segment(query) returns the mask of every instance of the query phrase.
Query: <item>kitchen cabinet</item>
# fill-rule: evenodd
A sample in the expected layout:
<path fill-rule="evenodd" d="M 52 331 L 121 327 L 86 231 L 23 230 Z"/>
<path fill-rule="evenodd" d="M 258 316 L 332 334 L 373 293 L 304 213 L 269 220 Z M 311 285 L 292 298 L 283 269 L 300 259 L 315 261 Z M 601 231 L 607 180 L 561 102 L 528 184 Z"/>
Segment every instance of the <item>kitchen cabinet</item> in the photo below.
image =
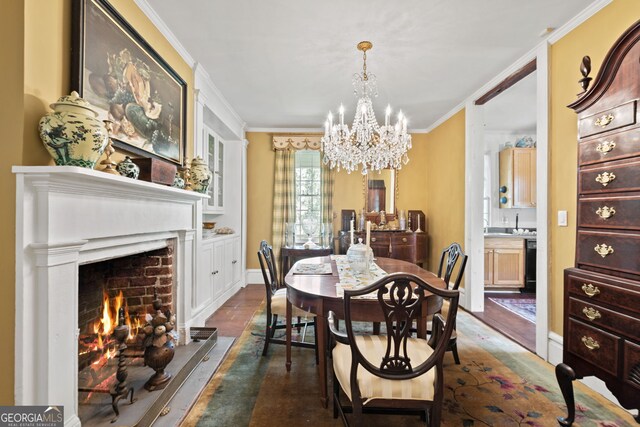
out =
<path fill-rule="evenodd" d="M 536 188 L 536 148 L 508 148 L 503 150 L 499 154 L 499 184 L 500 188 L 499 199 L 499 208 L 531 208 L 536 206 L 537 189 Z"/>
<path fill-rule="evenodd" d="M 485 288 L 524 288 L 524 266 L 525 250 L 524 239 L 518 238 L 507 237 L 505 238 L 485 238 L 484 261 L 485 268 L 484 279 Z"/>

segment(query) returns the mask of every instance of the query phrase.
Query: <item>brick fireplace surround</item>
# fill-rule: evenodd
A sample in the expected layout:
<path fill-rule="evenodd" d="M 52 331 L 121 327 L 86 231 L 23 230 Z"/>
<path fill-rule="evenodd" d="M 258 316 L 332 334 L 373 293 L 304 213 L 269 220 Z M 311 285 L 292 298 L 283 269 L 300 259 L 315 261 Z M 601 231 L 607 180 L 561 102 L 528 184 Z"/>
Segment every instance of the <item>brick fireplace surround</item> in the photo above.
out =
<path fill-rule="evenodd" d="M 122 291 L 127 311 L 132 320 L 137 318 L 143 321 L 145 313 L 154 314 L 153 303 L 155 293 L 162 302 L 163 307 L 175 312 L 173 305 L 173 257 L 174 247 L 173 240 L 168 240 L 166 248 L 89 264 L 81 265 L 79 271 L 79 301 L 78 325 L 81 333 L 91 333 L 94 325 L 103 315 L 102 308 L 105 291 L 112 302 Z"/>
<path fill-rule="evenodd" d="M 196 322 L 202 322 L 197 313 L 192 313 L 192 288 L 195 277 L 196 242 L 201 220 L 201 194 L 111 175 L 87 169 L 67 166 L 13 167 L 17 185 L 16 222 L 16 316 L 15 347 L 15 405 L 65 405 L 65 426 L 79 426 L 78 409 L 78 342 L 79 266 L 166 248 L 168 241 L 173 241 L 173 295 L 181 343 L 185 344 L 190 326 Z"/>

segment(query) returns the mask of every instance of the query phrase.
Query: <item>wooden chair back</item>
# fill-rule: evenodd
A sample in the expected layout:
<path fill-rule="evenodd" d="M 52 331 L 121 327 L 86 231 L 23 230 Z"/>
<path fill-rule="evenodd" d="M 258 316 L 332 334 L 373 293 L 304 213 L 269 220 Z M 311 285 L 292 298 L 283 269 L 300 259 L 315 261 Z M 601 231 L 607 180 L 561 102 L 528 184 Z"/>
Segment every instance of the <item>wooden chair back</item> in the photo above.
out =
<path fill-rule="evenodd" d="M 344 291 L 345 326 L 351 349 L 352 357 L 351 376 L 352 396 L 360 396 L 355 376 L 359 365 L 378 377 L 395 380 L 405 380 L 417 377 L 436 367 L 437 378 L 442 379 L 442 362 L 455 322 L 459 298 L 458 290 L 439 289 L 429 284 L 416 275 L 405 273 L 393 273 L 364 288 Z M 374 292 L 384 314 L 387 333 L 387 342 L 385 355 L 377 366 L 363 356 L 356 342 L 351 313 L 351 299 Z M 420 315 L 423 302 L 427 293 L 436 295 L 450 302 L 446 322 L 439 313 L 434 316 L 433 332 L 429 343 L 434 350 L 428 358 L 417 365 L 407 356 L 407 343 L 411 335 L 411 325 Z M 442 394 L 442 387 L 435 391 Z"/>
<path fill-rule="evenodd" d="M 268 244 L 266 240 L 262 240 L 259 247 L 258 256 L 259 261 L 265 285 L 268 299 L 267 303 L 270 303 L 270 297 L 280 288 L 275 259 L 273 252 L 272 246 Z"/>
<path fill-rule="evenodd" d="M 438 276 L 442 278 L 447 284 L 449 286 L 455 267 L 459 259 L 461 259 L 461 263 L 453 285 L 451 289 L 456 290 L 459 288 L 467 262 L 468 256 L 464 254 L 459 244 L 454 242 L 442 251 L 438 272 Z"/>

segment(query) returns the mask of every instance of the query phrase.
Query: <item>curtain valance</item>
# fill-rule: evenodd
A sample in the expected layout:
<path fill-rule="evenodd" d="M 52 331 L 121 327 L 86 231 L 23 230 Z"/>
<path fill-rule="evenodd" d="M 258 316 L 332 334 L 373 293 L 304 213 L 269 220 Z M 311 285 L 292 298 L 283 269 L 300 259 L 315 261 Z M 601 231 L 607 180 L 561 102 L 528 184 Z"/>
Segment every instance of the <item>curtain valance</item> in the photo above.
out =
<path fill-rule="evenodd" d="M 322 135 L 318 134 L 314 135 L 277 135 L 273 136 L 273 148 L 275 151 L 284 150 L 302 150 L 304 149 L 319 150 L 321 146 L 321 141 Z"/>

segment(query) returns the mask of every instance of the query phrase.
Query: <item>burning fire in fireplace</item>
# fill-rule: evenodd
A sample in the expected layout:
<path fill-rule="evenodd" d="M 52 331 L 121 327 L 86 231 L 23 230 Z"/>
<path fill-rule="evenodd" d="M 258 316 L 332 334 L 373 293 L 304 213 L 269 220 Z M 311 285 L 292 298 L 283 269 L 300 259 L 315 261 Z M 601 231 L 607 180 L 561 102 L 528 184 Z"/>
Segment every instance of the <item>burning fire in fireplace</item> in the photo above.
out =
<path fill-rule="evenodd" d="M 131 343 L 135 348 L 135 342 L 138 331 L 142 326 L 140 315 L 136 316 L 133 320 L 131 319 L 125 299 L 121 290 L 115 298 L 111 299 L 106 291 L 103 291 L 102 305 L 100 311 L 102 316 L 96 320 L 88 327 L 86 332 L 80 336 L 79 361 L 79 368 L 81 370 L 89 366 L 93 372 L 102 368 L 107 364 L 108 360 L 115 357 L 118 343 L 112 335 L 118 323 L 118 313 L 121 307 L 124 307 L 125 318 L 125 322 L 130 331 L 127 341 Z"/>

